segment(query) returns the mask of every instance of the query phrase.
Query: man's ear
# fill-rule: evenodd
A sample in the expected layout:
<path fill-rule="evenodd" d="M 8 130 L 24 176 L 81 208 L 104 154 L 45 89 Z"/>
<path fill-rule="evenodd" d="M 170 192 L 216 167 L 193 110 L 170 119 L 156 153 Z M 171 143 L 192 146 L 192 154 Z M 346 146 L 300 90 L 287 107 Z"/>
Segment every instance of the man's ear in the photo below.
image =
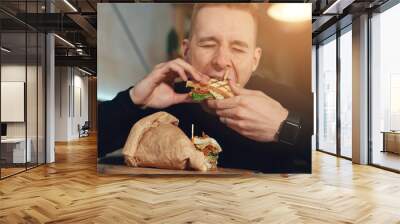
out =
<path fill-rule="evenodd" d="M 185 39 L 182 41 L 181 48 L 182 53 L 181 51 L 181 53 L 183 57 L 184 60 L 188 62 L 189 60 L 189 47 L 190 43 L 189 39 Z"/>
<path fill-rule="evenodd" d="M 262 54 L 262 49 L 260 47 L 256 47 L 255 52 L 254 50 L 253 61 L 253 65 L 252 72 L 254 72 L 257 68 L 259 64 L 260 59 Z"/>

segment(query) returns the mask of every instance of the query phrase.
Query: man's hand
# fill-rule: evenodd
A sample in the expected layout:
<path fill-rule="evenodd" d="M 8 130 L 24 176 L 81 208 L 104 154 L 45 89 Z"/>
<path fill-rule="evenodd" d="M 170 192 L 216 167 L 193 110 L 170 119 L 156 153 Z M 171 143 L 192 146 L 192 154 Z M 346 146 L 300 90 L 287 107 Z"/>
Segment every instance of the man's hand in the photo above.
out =
<path fill-rule="evenodd" d="M 148 107 L 160 109 L 168 107 L 175 104 L 191 102 L 191 97 L 187 94 L 179 94 L 175 92 L 173 87 L 175 78 L 180 77 L 183 81 L 187 81 L 190 78 L 198 82 L 207 83 L 209 77 L 200 73 L 192 66 L 180 58 L 160 64 L 154 67 L 153 71 L 149 74 L 134 87 L 130 91 L 130 97 L 135 104 L 142 105 Z"/>
<path fill-rule="evenodd" d="M 220 118 L 221 121 L 240 134 L 256 141 L 265 142 L 277 141 L 277 132 L 281 124 L 288 117 L 288 112 L 281 104 L 260 91 L 248 90 L 235 85 L 231 80 L 229 83 L 235 96 L 233 97 L 221 100 L 209 100 L 205 103 L 209 108 L 214 109 L 216 113 Z"/>

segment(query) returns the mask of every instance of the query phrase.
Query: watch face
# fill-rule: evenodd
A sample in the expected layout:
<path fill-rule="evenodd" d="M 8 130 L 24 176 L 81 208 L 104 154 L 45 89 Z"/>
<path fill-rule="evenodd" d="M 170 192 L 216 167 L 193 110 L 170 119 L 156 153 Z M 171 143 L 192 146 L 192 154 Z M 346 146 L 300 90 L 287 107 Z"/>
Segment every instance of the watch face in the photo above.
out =
<path fill-rule="evenodd" d="M 298 134 L 300 129 L 300 125 L 295 124 L 291 122 L 286 121 L 283 126 L 282 129 L 282 130 L 279 136 L 281 142 L 288 144 L 293 145 L 296 143 Z"/>

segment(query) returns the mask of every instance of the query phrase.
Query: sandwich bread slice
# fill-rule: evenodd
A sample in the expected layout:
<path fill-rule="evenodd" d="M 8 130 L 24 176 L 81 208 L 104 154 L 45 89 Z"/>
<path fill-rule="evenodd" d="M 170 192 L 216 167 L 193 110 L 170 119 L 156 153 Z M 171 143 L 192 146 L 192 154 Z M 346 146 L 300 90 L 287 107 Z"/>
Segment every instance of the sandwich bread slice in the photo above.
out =
<path fill-rule="evenodd" d="M 193 136 L 192 141 L 197 150 L 201 151 L 204 155 L 206 160 L 206 165 L 209 170 L 213 170 L 217 168 L 217 163 L 219 154 L 222 150 L 220 146 L 216 140 L 203 133 L 202 136 Z"/>
<path fill-rule="evenodd" d="M 229 98 L 234 96 L 228 82 L 228 80 L 219 80 L 211 78 L 208 82 L 207 84 L 198 83 L 191 81 L 187 81 L 186 83 L 186 87 L 192 88 L 190 95 L 194 101 L 199 102 L 208 99 L 218 99 L 216 100 Z"/>

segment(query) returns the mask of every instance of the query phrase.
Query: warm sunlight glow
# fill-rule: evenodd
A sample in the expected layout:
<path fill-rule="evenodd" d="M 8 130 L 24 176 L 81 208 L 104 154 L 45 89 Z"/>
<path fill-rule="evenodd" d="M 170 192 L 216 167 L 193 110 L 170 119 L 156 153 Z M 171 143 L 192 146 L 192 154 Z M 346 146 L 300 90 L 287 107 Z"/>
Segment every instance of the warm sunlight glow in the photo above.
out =
<path fill-rule="evenodd" d="M 268 15 L 277 20 L 287 22 L 303 22 L 311 19 L 311 9 L 309 5 L 307 4 L 297 4 L 292 3 L 288 4 L 274 4 L 270 7 L 269 7 L 267 11 Z"/>

